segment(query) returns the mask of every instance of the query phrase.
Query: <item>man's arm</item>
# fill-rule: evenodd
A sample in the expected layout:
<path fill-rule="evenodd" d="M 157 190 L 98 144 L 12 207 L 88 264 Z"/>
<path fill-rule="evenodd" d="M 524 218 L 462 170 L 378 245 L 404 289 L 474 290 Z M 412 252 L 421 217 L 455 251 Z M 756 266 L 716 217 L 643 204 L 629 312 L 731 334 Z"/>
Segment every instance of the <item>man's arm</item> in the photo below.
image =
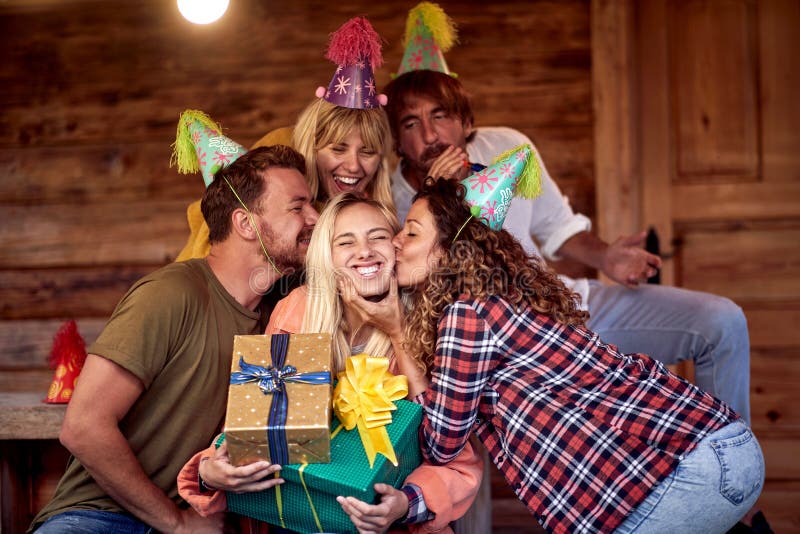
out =
<path fill-rule="evenodd" d="M 192 510 L 180 510 L 166 494 L 149 480 L 119 428 L 119 423 L 144 389 L 140 380 L 130 372 L 109 360 L 90 353 L 81 372 L 73 397 L 68 406 L 59 438 L 61 442 L 81 463 L 100 486 L 119 504 L 146 523 L 163 532 L 216 532 L 221 530 L 222 517 L 202 518 Z"/>
<path fill-rule="evenodd" d="M 602 272 L 611 279 L 629 287 L 633 287 L 653 276 L 661 266 L 661 259 L 657 256 L 646 251 L 642 247 L 646 236 L 645 232 L 629 236 L 624 236 L 609 244 L 588 231 L 584 231 L 574 235 L 564 242 L 557 252 L 559 256 L 580 262 Z"/>

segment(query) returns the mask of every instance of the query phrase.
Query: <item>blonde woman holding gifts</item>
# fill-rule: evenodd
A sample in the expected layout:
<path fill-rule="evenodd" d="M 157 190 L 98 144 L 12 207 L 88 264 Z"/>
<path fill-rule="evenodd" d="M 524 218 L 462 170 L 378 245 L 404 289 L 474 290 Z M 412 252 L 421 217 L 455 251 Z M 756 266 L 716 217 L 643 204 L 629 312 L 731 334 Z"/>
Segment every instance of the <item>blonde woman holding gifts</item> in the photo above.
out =
<path fill-rule="evenodd" d="M 398 228 L 394 213 L 378 202 L 361 198 L 351 192 L 333 198 L 321 215 L 310 243 L 306 262 L 307 282 L 277 304 L 265 333 L 327 332 L 332 334 L 335 371 L 343 370 L 346 358 L 353 354 L 363 353 L 390 357 L 390 370 L 396 374 L 405 374 L 404 362 L 413 364 L 411 357 L 396 357 L 402 352 L 403 306 L 394 276 L 395 252 L 392 240 Z M 375 486 L 381 502 L 374 505 L 349 497 L 339 497 L 340 502 L 361 533 L 384 532 L 396 522 L 404 523 L 412 532 L 450 532 L 449 523 L 461 517 L 473 502 L 481 482 L 483 467 L 482 457 L 468 444 L 448 466 L 435 466 L 425 463 L 409 475 L 400 491 L 383 483 Z M 280 483 L 280 479 L 260 481 L 280 468 L 264 461 L 234 469 L 227 461 L 224 448 L 200 452 L 184 467 L 179 484 L 182 495 L 202 514 L 212 513 L 225 508 L 224 492 L 219 491 L 204 495 L 198 491 L 198 473 L 206 485 L 233 491 L 254 491 Z"/>

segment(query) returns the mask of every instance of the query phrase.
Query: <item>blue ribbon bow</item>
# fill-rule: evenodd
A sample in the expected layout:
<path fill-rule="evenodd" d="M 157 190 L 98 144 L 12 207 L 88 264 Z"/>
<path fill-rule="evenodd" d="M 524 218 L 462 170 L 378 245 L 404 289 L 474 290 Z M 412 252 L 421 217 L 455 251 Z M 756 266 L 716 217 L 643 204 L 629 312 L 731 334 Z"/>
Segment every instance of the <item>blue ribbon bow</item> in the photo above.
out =
<path fill-rule="evenodd" d="M 281 464 L 288 463 L 288 446 L 285 429 L 288 409 L 288 398 L 283 384 L 290 382 L 318 385 L 331 383 L 330 372 L 314 372 L 298 374 L 296 367 L 284 364 L 288 350 L 289 334 L 273 334 L 271 338 L 270 350 L 272 365 L 265 367 L 245 362 L 243 357 L 240 357 L 239 364 L 240 370 L 231 374 L 230 384 L 237 385 L 253 382 L 258 382 L 259 388 L 264 395 L 273 394 L 273 400 L 266 430 L 272 463 Z"/>

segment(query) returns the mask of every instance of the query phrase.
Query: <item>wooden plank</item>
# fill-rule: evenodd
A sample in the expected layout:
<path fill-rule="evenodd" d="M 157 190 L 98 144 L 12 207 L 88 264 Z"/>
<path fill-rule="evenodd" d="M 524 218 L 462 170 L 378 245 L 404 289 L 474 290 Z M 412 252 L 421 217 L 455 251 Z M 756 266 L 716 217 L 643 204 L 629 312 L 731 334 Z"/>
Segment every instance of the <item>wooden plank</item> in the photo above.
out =
<path fill-rule="evenodd" d="M 34 442 L 30 441 L 23 442 L 19 444 L 28 448 L 32 458 L 30 475 L 32 480 L 32 488 L 31 511 L 35 514 L 49 502 L 55 492 L 56 487 L 65 470 L 70 454 L 57 440 L 39 440 Z M 29 523 L 34 518 L 30 517 Z"/>
<path fill-rule="evenodd" d="M 33 368 L 47 368 L 47 361 L 52 347 L 54 335 L 65 321 L 58 319 L 47 320 L 0 321 L 0 370 L 28 369 Z M 76 320 L 78 331 L 89 348 L 105 325 L 107 319 L 95 319 L 88 318 Z"/>
<path fill-rule="evenodd" d="M 670 90 L 668 71 L 668 37 L 665 21 L 667 17 L 667 2 L 662 0 L 637 3 L 635 46 L 639 66 L 637 98 L 640 104 L 639 131 L 640 175 L 642 196 L 639 223 L 644 226 L 652 226 L 665 245 L 673 242 L 673 210 L 678 208 L 670 195 L 672 187 L 671 179 L 673 155 L 671 151 Z M 675 276 L 675 261 L 665 258 L 661 271 L 661 283 L 667 285 L 683 285 Z"/>
<path fill-rule="evenodd" d="M 7 370 L 0 372 L 0 392 L 11 393 L 28 393 L 35 392 L 38 398 L 44 399 L 46 396 L 53 377 L 53 371 L 46 369 L 35 369 L 31 370 L 9 371 Z"/>
<path fill-rule="evenodd" d="M 583 213 L 594 213 L 594 193 L 593 144 L 588 126 L 534 126 L 522 121 L 519 125 L 511 125 L 527 135 L 533 142 L 539 151 L 548 171 L 565 193 L 569 182 L 577 183 L 579 188 L 570 192 L 568 196 L 573 204 L 581 203 Z M 497 124 L 479 123 L 488 126 L 496 126 Z"/>
<path fill-rule="evenodd" d="M 471 46 L 459 47 L 459 57 L 469 53 L 470 62 L 462 66 L 467 71 L 460 71 L 459 76 L 470 74 L 468 81 L 481 82 L 479 86 L 480 91 L 497 89 L 510 85 L 519 85 L 518 89 L 523 92 L 533 85 L 540 86 L 557 82 L 562 83 L 584 83 L 588 80 L 591 64 L 590 49 L 587 45 L 574 48 L 565 48 L 558 42 L 559 46 L 546 48 L 535 46 L 525 52 L 524 58 L 514 54 L 507 54 L 508 44 L 501 40 L 480 42 L 470 39 Z M 497 75 L 487 79 L 479 75 L 485 71 L 485 64 L 490 64 Z M 502 31 L 498 26 L 493 31 L 497 32 Z M 484 35 L 477 35 L 473 37 L 480 39 Z M 530 20 L 527 16 L 521 20 Z M 580 25 L 576 24 L 576 28 L 581 29 Z"/>
<path fill-rule="evenodd" d="M 200 197 L 203 192 L 203 184 L 199 175 L 182 175 L 169 166 L 171 140 L 165 138 L 162 143 L 145 143 L 118 145 L 108 145 L 0 150 L 0 176 L 5 177 L 0 183 L 0 203 L 32 205 L 55 203 L 85 203 L 113 200 L 120 201 L 134 201 L 146 199 L 178 199 L 190 201 Z M 584 180 L 590 191 L 580 190 L 582 198 L 593 197 L 592 146 L 590 128 L 584 125 L 574 126 L 565 125 L 537 126 L 531 123 L 524 114 L 518 114 L 506 126 L 518 128 L 536 141 L 551 174 L 558 178 L 560 186 L 566 180 Z"/>
<path fill-rule="evenodd" d="M 53 100 L 41 105 L 24 102 L 7 108 L 0 120 L 0 146 L 12 147 L 18 144 L 36 146 L 112 143 L 137 142 L 157 140 L 166 147 L 173 143 L 179 114 L 186 108 L 202 108 L 222 123 L 227 135 L 247 146 L 266 132 L 278 127 L 293 123 L 299 113 L 310 101 L 307 97 L 291 99 L 286 96 L 292 89 L 286 86 L 270 86 L 258 81 L 237 83 L 227 94 L 209 94 L 208 89 L 203 86 L 167 92 L 155 89 L 149 97 L 118 96 L 124 101 L 125 115 L 110 121 L 109 114 L 122 102 L 104 103 L 102 96 L 87 90 L 80 102 L 63 102 Z M 117 95 L 122 89 L 110 88 L 107 92 Z M 264 103 L 264 111 L 259 111 L 258 103 Z M 282 106 L 271 104 L 282 101 Z"/>
<path fill-rule="evenodd" d="M 800 483 L 796 480 L 787 482 L 767 480 L 758 502 L 775 532 L 784 533 L 800 532 L 800 509 L 796 506 L 800 499 Z"/>
<path fill-rule="evenodd" d="M 44 269 L 0 270 L 0 320 L 25 319 L 62 319 L 66 317 L 84 317 L 107 318 L 111 313 L 120 299 L 134 282 L 162 265 L 124 266 L 113 265 L 109 266 Z"/>
<path fill-rule="evenodd" d="M 66 404 L 48 404 L 40 402 L 43 397 L 36 393 L 10 393 L 0 390 L 0 433 L 0 440 L 57 439 L 66 409 Z"/>
<path fill-rule="evenodd" d="M 31 29 L 20 36 L 13 36 L 15 44 L 26 45 L 28 50 L 45 39 L 60 39 L 67 55 L 71 48 L 81 48 L 75 55 L 90 62 L 86 67 L 93 67 L 111 59 L 131 63 L 133 49 L 141 59 L 155 56 L 172 47 L 170 56 L 180 60 L 168 65 L 175 70 L 187 70 L 202 63 L 196 56 L 197 48 L 214 39 L 215 48 L 224 52 L 234 51 L 239 47 L 253 49 L 262 44 L 260 56 L 273 61 L 269 53 L 276 48 L 282 52 L 276 58 L 284 57 L 283 51 L 320 55 L 329 32 L 354 13 L 366 11 L 375 28 L 387 41 L 384 51 L 388 66 L 393 69 L 403 53 L 402 41 L 407 5 L 395 2 L 373 3 L 362 1 L 341 2 L 335 6 L 319 0 L 266 6 L 254 0 L 244 0 L 231 5 L 223 18 L 213 25 L 202 27 L 187 24 L 178 14 L 174 6 L 151 0 L 114 8 L 103 2 L 78 2 L 74 1 L 49 4 L 46 9 L 31 9 L 31 3 L 25 3 L 23 9 L 5 1 L 3 5 L 7 17 L 14 17 L 13 24 Z M 478 11 L 471 1 L 453 1 L 446 6 L 447 12 L 459 24 L 461 54 L 454 54 L 453 65 L 461 58 L 460 73 L 472 63 L 467 57 L 477 49 L 517 42 L 526 55 L 558 48 L 589 50 L 589 8 L 584 0 L 561 0 L 527 5 L 509 1 L 484 4 Z M 102 22 L 115 18 L 124 23 L 115 29 L 114 50 L 95 50 L 94 56 L 85 54 L 103 41 L 97 36 L 107 29 Z M 235 66 L 253 62 L 252 57 L 246 54 L 229 55 L 221 52 L 217 57 L 210 53 L 203 59 L 210 64 L 234 64 L 228 69 L 234 73 Z M 27 57 L 13 47 L 9 52 L 9 63 L 15 66 Z M 88 68 L 87 76 L 96 76 L 88 82 L 102 81 L 95 68 Z M 514 61 L 513 54 L 503 54 L 496 61 Z M 75 80 L 80 78 L 76 64 L 69 72 Z M 50 19 L 58 20 L 73 14 L 57 27 Z M 245 31 L 269 26 L 270 32 Z M 533 47 L 523 46 L 527 42 L 533 43 Z M 85 28 L 93 33 L 77 31 Z"/>
<path fill-rule="evenodd" d="M 680 266 L 683 285 L 690 288 L 728 296 L 734 299 L 770 299 L 784 300 L 800 298 L 800 248 L 795 245 L 800 242 L 800 228 L 795 226 L 778 226 L 774 229 L 762 228 L 723 232 L 692 231 L 687 227 L 681 237 Z"/>
<path fill-rule="evenodd" d="M 299 113 L 310 101 L 306 98 L 287 99 L 286 95 L 292 88 L 265 85 L 261 82 L 243 82 L 226 94 L 210 94 L 204 87 L 176 90 L 170 93 L 155 92 L 148 98 L 123 95 L 125 115 L 109 121 L 109 113 L 121 103 L 105 104 L 101 96 L 90 92 L 79 102 L 60 102 L 56 100 L 40 105 L 23 102 L 16 106 L 7 108 L 0 120 L 0 146 L 12 147 L 16 145 L 45 146 L 84 144 L 98 144 L 106 141 L 114 143 L 135 142 L 158 140 L 166 148 L 174 141 L 178 116 L 186 108 L 202 108 L 222 123 L 227 135 L 247 146 L 266 132 L 278 127 L 293 123 Z M 265 111 L 255 111 L 257 103 L 275 103 L 284 100 L 284 105 L 278 106 L 265 104 Z M 112 87 L 108 92 L 116 95 L 120 90 Z"/>
<path fill-rule="evenodd" d="M 679 181 L 695 178 L 705 181 L 719 177 L 726 179 L 755 180 L 759 173 L 759 127 L 755 27 L 755 19 L 751 2 L 740 0 L 724 2 L 705 1 L 669 3 L 668 31 L 672 106 L 675 123 L 675 179 Z"/>
<path fill-rule="evenodd" d="M 175 258 L 188 237 L 188 226 L 185 215 L 187 201 L 156 200 L 158 201 L 90 204 L 84 206 L 56 205 L 21 207 L 0 205 L 0 220 L 6 221 L 0 228 L 0 240 L 4 245 L 0 250 L 0 269 L 61 266 L 117 264 L 145 264 L 166 263 Z"/>
<path fill-rule="evenodd" d="M 800 331 L 797 327 L 800 323 L 800 301 L 780 301 L 774 302 L 763 301 L 740 303 L 747 317 L 751 346 L 756 349 L 761 349 L 765 352 L 769 349 L 780 349 L 794 347 L 800 347 Z"/>
<path fill-rule="evenodd" d="M 475 3 L 470 1 L 450 2 L 443 6 L 451 17 L 458 23 L 460 38 L 459 48 L 479 47 L 485 45 L 475 37 L 494 35 L 493 41 L 517 40 L 537 43 L 535 49 L 559 48 L 570 49 L 576 48 L 588 49 L 590 45 L 589 25 L 590 11 L 587 2 L 580 0 L 559 0 L 543 2 L 528 3 L 495 1 L 481 4 L 480 9 L 476 9 Z M 386 33 L 386 37 L 390 40 L 390 48 L 399 47 L 399 37 L 395 29 Z M 461 55 L 454 50 L 451 54 L 456 61 Z M 487 27 L 486 20 L 492 20 L 491 28 Z M 403 9 L 398 7 L 395 3 L 394 10 Z"/>
<path fill-rule="evenodd" d="M 591 98 L 591 88 L 590 81 L 586 79 L 579 82 L 556 82 L 520 88 L 508 83 L 498 87 L 484 87 L 481 92 L 474 95 L 474 105 L 476 110 L 492 110 L 493 124 L 506 125 L 512 124 L 521 115 L 531 124 L 538 126 L 553 124 L 574 126 L 583 125 L 591 127 L 592 121 Z M 476 81 L 465 80 L 464 85 L 469 89 L 476 85 Z M 488 124 L 478 115 L 479 124 Z"/>
<path fill-rule="evenodd" d="M 158 199 L 186 199 L 187 203 L 203 194 L 204 187 L 200 175 L 180 175 L 175 168 L 169 168 L 172 140 L 165 138 L 159 143 L 132 143 L 117 145 L 102 145 L 0 150 L 0 204 L 36 205 L 49 204 L 76 204 L 95 203 L 113 199 L 117 201 L 134 201 Z"/>
<path fill-rule="evenodd" d="M 752 425 L 759 437 L 769 437 L 779 439 L 800 439 L 800 404 L 796 403 L 797 393 L 797 385 L 800 381 L 800 346 L 792 348 L 753 350 L 751 354 L 751 399 Z M 800 470 L 800 457 L 797 461 Z"/>
<path fill-rule="evenodd" d="M 641 205 L 640 179 L 635 170 L 638 149 L 633 110 L 637 101 L 634 88 L 637 81 L 633 55 L 634 5 L 626 1 L 598 0 L 592 2 L 592 87 L 595 122 L 594 134 L 595 144 L 594 156 L 597 182 L 604 185 L 596 191 L 597 235 L 611 243 L 619 236 L 631 234 L 639 230 Z"/>
<path fill-rule="evenodd" d="M 797 458 L 797 448 L 798 438 L 783 438 L 763 437 L 756 428 L 755 434 L 759 441 L 765 458 L 766 474 L 767 480 L 774 481 L 789 481 L 800 482 L 800 459 Z"/>
<path fill-rule="evenodd" d="M 800 122 L 800 102 L 796 97 L 800 81 L 800 56 L 794 52 L 800 48 L 800 33 L 796 31 L 800 26 L 800 3 L 793 0 L 772 0 L 758 3 L 760 48 L 760 73 L 763 97 L 761 101 L 761 108 L 763 127 L 763 173 L 765 182 L 788 181 L 797 182 L 800 178 L 800 153 L 797 149 L 800 144 L 800 131 L 797 127 Z"/>
<path fill-rule="evenodd" d="M 222 117 L 238 116 L 239 124 L 251 124 L 259 133 L 271 129 L 276 109 L 268 104 L 259 110 L 257 102 L 282 102 L 281 111 L 298 110 L 311 98 L 312 86 L 307 94 L 291 89 L 304 72 L 317 84 L 331 73 L 329 64 L 321 55 L 328 31 L 335 29 L 335 22 L 319 23 L 326 13 L 312 13 L 304 6 L 284 14 L 279 7 L 252 10 L 246 14 L 235 7 L 214 27 L 200 29 L 182 20 L 173 6 L 158 2 L 138 2 L 115 6 L 103 2 L 89 9 L 66 5 L 48 12 L 24 14 L 7 21 L 15 26 L 28 28 L 26 32 L 11 32 L 6 85 L 6 98 L 17 105 L 6 105 L 2 142 L 37 143 L 151 139 L 155 129 L 171 139 L 178 112 L 187 107 L 199 107 Z M 22 84 L 12 81 L 33 68 L 35 75 Z M 211 74 L 221 83 L 210 85 L 197 82 Z M 258 56 L 240 53 L 241 49 L 260 50 Z M 307 26 L 307 15 L 320 24 Z M 296 31 L 313 27 L 324 31 Z M 122 105 L 128 113 L 114 112 Z M 269 26 L 271 31 L 255 31 Z M 114 27 L 113 36 L 105 35 Z M 216 53 L 207 53 L 211 45 Z M 279 117 L 284 124 L 289 117 Z"/>
<path fill-rule="evenodd" d="M 13 146 L 18 143 L 29 145 L 45 145 L 112 142 L 116 143 L 160 140 L 162 146 L 168 147 L 173 140 L 178 114 L 188 107 L 202 108 L 225 126 L 227 135 L 247 146 L 271 129 L 293 123 L 299 113 L 311 100 L 303 93 L 293 97 L 286 96 L 294 91 L 294 86 L 265 84 L 255 77 L 225 84 L 228 93 L 208 96 L 206 87 L 199 86 L 169 93 L 153 92 L 149 98 L 130 99 L 125 103 L 126 115 L 109 122 L 110 105 L 104 103 L 100 95 L 89 93 L 78 103 L 53 100 L 41 105 L 24 102 L 14 106 L 8 106 L 0 120 L 0 146 Z M 517 79 L 511 78 L 496 88 L 483 87 L 475 95 L 475 109 L 483 111 L 480 121 L 485 124 L 511 125 L 521 112 L 529 123 L 536 125 L 560 124 L 592 126 L 590 82 L 587 77 L 577 81 L 556 81 L 549 83 L 530 83 L 519 87 Z M 301 75 L 309 86 L 329 78 L 328 68 L 314 80 L 307 71 Z M 477 73 L 472 79 L 464 78 L 466 88 L 480 87 L 480 77 Z M 255 112 L 253 105 L 259 103 L 283 103 L 279 106 L 265 104 L 266 111 Z M 238 97 L 232 101 L 224 100 L 232 94 Z M 107 90 L 116 94 L 116 88 Z"/>
<path fill-rule="evenodd" d="M 30 523 L 30 509 L 31 481 L 28 473 L 31 462 L 30 454 L 26 447 L 14 442 L 0 441 L 0 509 L 2 513 L 0 520 L 0 531 L 5 532 L 24 532 Z"/>
<path fill-rule="evenodd" d="M 153 134 L 171 138 L 176 113 L 186 107 L 200 107 L 221 118 L 236 138 L 246 138 L 290 121 L 310 99 L 314 87 L 330 79 L 330 64 L 321 56 L 328 34 L 347 17 L 323 3 L 288 3 L 266 9 L 253 1 L 234 6 L 217 24 L 207 28 L 189 27 L 170 6 L 150 1 L 115 6 L 101 3 L 79 10 L 73 5 L 55 6 L 46 12 L 25 11 L 5 15 L 6 24 L 28 29 L 7 36 L 9 56 L 0 81 L 6 88 L 7 103 L 0 125 L 0 144 L 45 144 L 152 139 Z M 485 25 L 485 12 L 477 16 L 469 1 L 447 6 L 467 37 L 460 66 L 456 56 L 453 61 L 465 80 L 475 80 L 478 93 L 489 87 L 481 55 L 486 53 L 497 66 L 492 76 L 494 86 L 521 88 L 540 86 L 541 97 L 549 100 L 525 110 L 530 114 L 545 113 L 559 102 L 553 81 L 569 79 L 589 86 L 588 8 L 585 2 L 574 1 L 555 4 L 545 2 L 531 7 L 503 1 L 488 9 L 496 14 L 492 25 Z M 348 7 L 357 13 L 367 7 L 376 29 L 397 46 L 385 48 L 386 68 L 376 74 L 381 85 L 387 82 L 403 53 L 399 43 L 407 12 L 396 5 L 353 2 Z M 585 90 L 583 105 L 566 108 L 590 110 L 590 94 Z M 215 85 L 196 83 L 213 72 Z M 111 47 L 103 33 L 115 28 Z M 14 82 L 34 68 L 24 85 Z M 257 58 L 240 50 L 261 50 Z M 307 80 L 308 92 L 296 90 Z M 524 59 L 507 51 L 520 50 Z M 584 123 L 591 121 L 590 114 L 584 114 Z M 123 104 L 127 113 L 116 112 Z M 209 46 L 214 46 L 214 54 L 207 53 Z M 153 72 L 154 64 L 165 67 Z"/>
<path fill-rule="evenodd" d="M 765 183 L 721 184 L 676 184 L 671 193 L 672 203 L 674 207 L 674 218 L 678 221 L 686 222 L 728 219 L 765 219 L 778 220 L 786 218 L 800 218 L 800 181 L 776 181 Z"/>

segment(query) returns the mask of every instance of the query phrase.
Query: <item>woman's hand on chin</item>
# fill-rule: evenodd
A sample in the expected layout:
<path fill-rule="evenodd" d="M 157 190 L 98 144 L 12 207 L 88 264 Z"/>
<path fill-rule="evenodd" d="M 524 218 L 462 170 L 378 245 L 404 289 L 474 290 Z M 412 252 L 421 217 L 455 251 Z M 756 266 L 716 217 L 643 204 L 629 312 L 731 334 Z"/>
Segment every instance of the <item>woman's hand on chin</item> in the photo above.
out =
<path fill-rule="evenodd" d="M 362 319 L 364 323 L 382 331 L 393 339 L 402 339 L 404 323 L 403 307 L 399 297 L 399 292 L 396 277 L 392 274 L 389 290 L 385 297 L 378 301 L 367 300 L 357 293 L 354 283 L 345 276 L 338 276 L 337 283 L 343 304 L 347 308 L 357 313 Z"/>

